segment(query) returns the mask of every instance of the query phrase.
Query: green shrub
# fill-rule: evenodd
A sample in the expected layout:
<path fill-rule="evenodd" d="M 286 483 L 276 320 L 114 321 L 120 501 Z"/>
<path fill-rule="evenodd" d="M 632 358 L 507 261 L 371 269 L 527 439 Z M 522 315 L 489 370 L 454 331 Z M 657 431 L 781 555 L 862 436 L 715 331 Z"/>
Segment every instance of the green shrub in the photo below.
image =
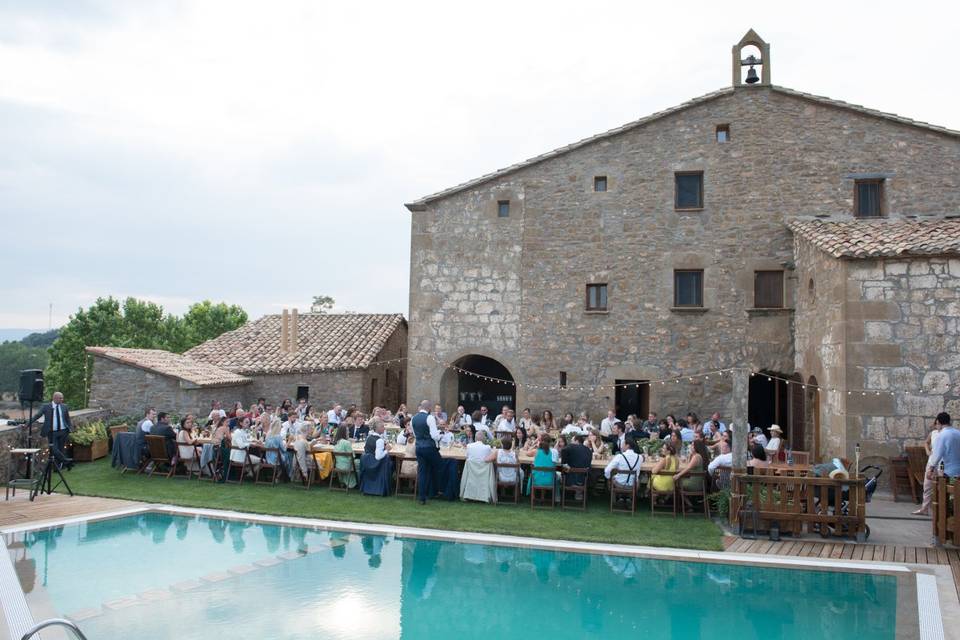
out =
<path fill-rule="evenodd" d="M 708 497 L 713 511 L 722 516 L 726 516 L 729 514 L 731 495 L 731 490 L 727 488 L 711 494 Z"/>
<path fill-rule="evenodd" d="M 103 441 L 107 440 L 107 433 L 105 425 L 102 421 L 93 421 L 76 427 L 70 431 L 69 441 L 75 445 L 84 446 L 89 446 L 96 441 Z"/>

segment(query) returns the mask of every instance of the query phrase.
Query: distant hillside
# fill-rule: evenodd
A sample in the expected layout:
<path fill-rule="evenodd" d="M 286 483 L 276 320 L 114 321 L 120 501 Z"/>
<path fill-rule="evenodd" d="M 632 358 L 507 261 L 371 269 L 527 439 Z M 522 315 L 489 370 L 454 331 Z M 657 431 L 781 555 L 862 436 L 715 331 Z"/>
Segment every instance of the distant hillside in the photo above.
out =
<path fill-rule="evenodd" d="M 30 329 L 4 328 L 0 328 L 0 342 L 9 341 L 18 341 L 31 334 L 37 331 Z"/>
<path fill-rule="evenodd" d="M 19 373 L 22 369 L 45 369 L 49 359 L 47 350 L 56 339 L 59 333 L 59 328 L 44 332 L 29 332 L 18 339 L 0 341 L 0 392 L 13 392 L 18 389 Z M 13 331 L 27 331 L 25 330 L 0 330 L 8 332 Z"/>

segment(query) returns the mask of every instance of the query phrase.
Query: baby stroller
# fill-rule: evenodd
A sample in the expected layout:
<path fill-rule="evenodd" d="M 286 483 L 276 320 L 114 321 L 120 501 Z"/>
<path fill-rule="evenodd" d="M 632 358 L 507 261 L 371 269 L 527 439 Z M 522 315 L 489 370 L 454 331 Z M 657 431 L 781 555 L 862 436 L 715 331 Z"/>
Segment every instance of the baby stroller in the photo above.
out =
<path fill-rule="evenodd" d="M 878 480 L 884 470 L 874 465 L 868 465 L 860 470 L 860 476 L 867 478 L 864 486 L 865 496 L 865 503 L 870 503 L 878 485 Z M 816 500 L 818 511 L 826 508 L 827 510 L 839 508 L 839 513 L 844 516 L 849 515 L 849 486 L 844 484 L 840 496 L 839 507 L 836 506 L 836 497 L 833 488 L 828 493 L 828 505 L 822 505 L 820 499 Z M 846 525 L 841 525 L 841 530 L 837 532 L 835 527 L 831 525 L 823 526 L 817 525 L 814 530 L 818 529 L 822 537 L 827 537 L 833 535 L 849 535 Z M 863 532 L 856 535 L 857 542 L 864 542 L 869 538 L 870 532 L 869 525 L 865 525 Z"/>

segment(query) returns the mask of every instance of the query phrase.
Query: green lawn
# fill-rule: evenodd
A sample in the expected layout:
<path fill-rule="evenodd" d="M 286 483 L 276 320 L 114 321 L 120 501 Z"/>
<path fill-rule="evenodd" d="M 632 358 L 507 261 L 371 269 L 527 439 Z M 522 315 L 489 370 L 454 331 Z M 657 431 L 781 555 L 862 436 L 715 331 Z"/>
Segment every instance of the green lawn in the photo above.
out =
<path fill-rule="evenodd" d="M 670 515 L 651 517 L 646 501 L 640 501 L 641 510 L 635 515 L 608 513 L 608 499 L 599 497 L 592 502 L 587 512 L 531 510 L 528 503 L 520 506 L 436 501 L 421 506 L 411 498 L 378 498 L 330 491 L 324 486 L 304 490 L 301 485 L 285 484 L 276 486 L 224 484 L 123 474 L 111 468 L 108 459 L 88 464 L 78 464 L 65 476 L 76 494 L 185 506 L 235 510 L 253 513 L 316 518 L 558 539 L 713 550 L 721 550 L 722 530 L 701 516 L 674 519 Z"/>

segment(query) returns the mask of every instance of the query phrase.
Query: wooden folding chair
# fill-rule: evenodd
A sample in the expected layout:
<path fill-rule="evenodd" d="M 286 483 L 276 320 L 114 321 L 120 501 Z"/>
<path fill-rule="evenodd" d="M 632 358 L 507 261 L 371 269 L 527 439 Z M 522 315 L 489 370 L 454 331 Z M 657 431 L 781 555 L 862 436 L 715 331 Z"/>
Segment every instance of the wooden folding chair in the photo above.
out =
<path fill-rule="evenodd" d="M 925 448 L 921 446 L 909 446 L 904 449 L 907 455 L 909 472 L 914 501 L 919 503 L 923 493 L 923 488 L 928 458 Z M 850 465 L 847 465 L 848 470 Z"/>
<path fill-rule="evenodd" d="M 908 459 L 904 456 L 900 457 L 895 457 L 890 459 L 891 480 L 891 487 L 893 494 L 894 502 L 898 501 L 900 493 L 909 494 L 915 502 L 916 500 L 916 488 L 913 483 L 909 470 Z"/>
<path fill-rule="evenodd" d="M 202 475 L 200 467 L 200 456 L 203 448 L 193 443 L 187 443 L 177 442 L 177 454 L 174 463 L 174 477 L 183 477 L 187 479 L 192 479 L 195 473 L 198 477 Z M 192 451 L 193 457 L 184 457 L 184 453 Z M 182 468 L 183 470 L 182 475 L 176 472 Z"/>
<path fill-rule="evenodd" d="M 497 504 L 506 504 L 506 500 L 512 500 L 515 505 L 519 503 L 521 492 L 521 465 L 517 463 L 500 463 L 494 462 L 497 494 Z M 510 481 L 502 481 L 500 472 L 501 469 L 514 469 L 514 480 Z"/>
<path fill-rule="evenodd" d="M 114 442 L 118 433 L 123 433 L 129 431 L 128 425 L 124 424 L 112 426 L 108 428 L 110 445 L 110 449 L 112 450 Z"/>
<path fill-rule="evenodd" d="M 670 499 L 670 506 L 673 517 L 677 516 L 677 506 L 676 487 L 668 491 L 659 491 L 654 488 L 654 478 L 659 476 L 673 478 L 674 472 L 661 472 L 655 474 L 651 473 L 650 492 L 651 515 L 664 514 L 669 512 L 665 509 L 657 509 L 657 498 L 661 497 Z"/>
<path fill-rule="evenodd" d="M 568 496 L 572 497 L 569 508 L 583 511 L 587 510 L 588 484 L 590 468 L 569 468 L 561 471 L 561 510 L 567 509 Z M 578 479 L 580 480 L 579 485 L 574 481 Z"/>
<path fill-rule="evenodd" d="M 332 490 L 349 492 L 349 488 L 348 480 L 352 474 L 357 474 L 353 452 L 333 451 L 333 468 L 331 472 L 329 487 Z M 340 469 L 338 463 L 338 459 L 349 460 L 349 469 Z M 357 475 L 357 480 L 359 483 L 359 478 Z"/>
<path fill-rule="evenodd" d="M 531 502 L 531 509 L 554 509 L 554 503 L 556 496 L 556 482 L 555 475 L 557 471 L 555 467 L 537 467 L 535 466 L 531 468 L 531 488 L 530 492 Z M 537 485 L 533 480 L 536 472 L 549 472 L 551 480 L 550 485 Z M 542 504 L 548 500 L 548 507 Z"/>
<path fill-rule="evenodd" d="M 264 449 L 264 454 L 261 458 L 260 466 L 257 470 L 254 480 L 255 484 L 266 484 L 275 485 L 279 482 L 280 474 L 282 471 L 282 454 L 281 449 L 274 447 Z M 270 472 L 270 481 L 268 482 L 261 480 L 262 473 L 266 470 Z M 276 463 L 272 463 L 266 462 L 271 453 L 275 454 Z"/>
<path fill-rule="evenodd" d="M 208 479 L 213 482 L 217 482 L 222 478 L 222 474 L 220 465 L 221 461 L 221 447 L 218 445 L 213 445 L 213 456 L 202 468 L 199 480 L 203 480 L 203 469 L 207 470 L 209 477 Z M 200 445 L 200 457 L 198 457 L 198 465 L 202 457 L 203 446 Z"/>
<path fill-rule="evenodd" d="M 688 498 L 698 498 L 702 500 L 703 508 L 703 512 L 706 518 L 710 519 L 710 509 L 707 490 L 708 478 L 707 473 L 703 471 L 694 471 L 685 475 L 677 485 L 677 489 L 679 493 L 681 515 L 685 517 L 687 510 L 686 503 Z M 700 489 L 694 490 L 687 490 L 683 487 L 685 478 L 700 478 Z"/>
<path fill-rule="evenodd" d="M 418 485 L 418 472 L 415 467 L 413 471 L 409 469 L 413 466 L 405 463 L 416 463 L 416 457 L 405 457 L 400 459 L 397 471 L 396 477 L 395 496 L 416 497 Z"/>
<path fill-rule="evenodd" d="M 804 451 L 793 450 L 791 453 L 794 465 L 809 465 L 811 456 L 809 451 Z"/>
<path fill-rule="evenodd" d="M 225 481 L 228 483 L 235 483 L 242 484 L 246 470 L 250 467 L 249 454 L 248 450 L 245 448 L 231 446 L 229 452 L 229 456 Z M 243 453 L 243 462 L 234 462 L 232 454 L 235 450 Z M 231 480 L 231 473 L 233 469 L 239 469 L 239 480 Z"/>
<path fill-rule="evenodd" d="M 295 480 L 299 474 L 301 483 L 305 490 L 309 490 L 318 478 L 316 464 L 312 455 L 308 452 L 305 458 L 306 468 L 303 467 L 296 452 L 293 456 L 293 461 L 291 483 Z M 311 462 L 315 463 L 311 467 Z"/>
<path fill-rule="evenodd" d="M 152 463 L 147 475 L 152 477 L 155 472 L 159 471 L 161 465 L 165 465 L 167 469 L 165 476 L 171 478 L 175 470 L 173 462 L 167 453 L 166 446 L 166 440 L 163 436 L 149 435 L 145 435 L 145 441 L 148 447 L 149 456 L 147 465 L 142 468 L 145 470 Z"/>
<path fill-rule="evenodd" d="M 637 473 L 635 469 L 626 469 L 616 470 L 612 471 L 609 484 L 610 490 L 610 512 L 620 512 L 634 514 L 636 509 L 637 489 Z M 629 501 L 629 508 L 621 508 L 617 506 L 617 498 L 622 498 Z"/>

